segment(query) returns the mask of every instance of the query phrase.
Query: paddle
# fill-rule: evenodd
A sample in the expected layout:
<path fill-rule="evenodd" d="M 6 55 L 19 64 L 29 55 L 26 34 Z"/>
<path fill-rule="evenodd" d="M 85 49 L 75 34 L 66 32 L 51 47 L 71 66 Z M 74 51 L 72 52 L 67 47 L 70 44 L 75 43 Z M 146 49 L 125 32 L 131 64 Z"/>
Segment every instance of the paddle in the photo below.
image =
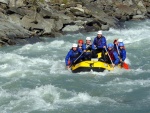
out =
<path fill-rule="evenodd" d="M 123 62 L 121 63 L 121 67 L 127 70 L 129 69 L 129 67 L 127 63 Z M 116 44 L 117 51 L 119 55 L 120 60 L 121 58 L 120 57 L 120 53 L 117 45 Z"/>
<path fill-rule="evenodd" d="M 113 67 L 114 67 L 113 64 L 112 60 L 108 52 L 106 48 L 105 49 L 105 50 L 108 54 L 108 55 Z"/>
<path fill-rule="evenodd" d="M 122 66 L 123 68 L 128 70 L 129 68 L 128 64 L 124 62 L 123 62 Z"/>

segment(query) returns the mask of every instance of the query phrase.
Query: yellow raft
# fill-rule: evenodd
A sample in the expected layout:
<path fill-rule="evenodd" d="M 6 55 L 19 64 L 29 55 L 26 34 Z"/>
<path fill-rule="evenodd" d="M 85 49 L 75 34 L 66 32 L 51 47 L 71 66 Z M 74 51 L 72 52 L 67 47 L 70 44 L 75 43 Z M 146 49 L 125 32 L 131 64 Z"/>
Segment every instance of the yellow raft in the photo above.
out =
<path fill-rule="evenodd" d="M 114 69 L 111 65 L 104 62 L 98 61 L 81 61 L 81 62 L 74 65 L 72 65 L 71 69 L 73 73 L 82 72 L 87 72 L 92 70 L 98 72 L 103 72 L 105 70 L 109 70 L 110 71 Z"/>
<path fill-rule="evenodd" d="M 95 58 L 88 61 L 81 61 L 81 62 L 71 66 L 71 69 L 73 73 L 82 72 L 88 72 L 92 70 L 98 72 L 103 72 L 104 70 L 108 70 L 109 71 L 114 70 L 114 67 L 110 64 L 100 61 L 97 60 L 100 58 L 101 58 L 101 53 L 98 53 L 98 58 Z"/>

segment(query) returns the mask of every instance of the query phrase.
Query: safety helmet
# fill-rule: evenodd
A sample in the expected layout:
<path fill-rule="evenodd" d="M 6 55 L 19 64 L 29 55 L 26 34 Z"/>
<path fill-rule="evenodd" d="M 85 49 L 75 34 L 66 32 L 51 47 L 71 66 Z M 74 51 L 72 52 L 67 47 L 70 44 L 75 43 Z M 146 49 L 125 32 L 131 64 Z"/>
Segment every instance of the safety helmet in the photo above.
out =
<path fill-rule="evenodd" d="M 113 43 L 115 44 L 118 40 L 116 38 Z"/>
<path fill-rule="evenodd" d="M 78 39 L 78 43 L 79 43 L 83 44 L 84 42 L 84 41 L 80 39 L 79 41 Z"/>
<path fill-rule="evenodd" d="M 102 31 L 101 30 L 96 33 L 98 34 L 102 34 Z"/>
<path fill-rule="evenodd" d="M 109 48 L 113 48 L 115 46 L 111 43 L 109 43 L 107 47 Z"/>
<path fill-rule="evenodd" d="M 121 42 L 120 41 L 119 46 L 124 46 L 124 44 L 125 43 Z"/>
<path fill-rule="evenodd" d="M 74 43 L 72 46 L 73 47 L 77 47 L 77 44 Z"/>
<path fill-rule="evenodd" d="M 123 42 L 123 39 L 118 39 L 118 42 Z"/>
<path fill-rule="evenodd" d="M 91 37 L 86 37 L 86 40 L 91 40 Z"/>

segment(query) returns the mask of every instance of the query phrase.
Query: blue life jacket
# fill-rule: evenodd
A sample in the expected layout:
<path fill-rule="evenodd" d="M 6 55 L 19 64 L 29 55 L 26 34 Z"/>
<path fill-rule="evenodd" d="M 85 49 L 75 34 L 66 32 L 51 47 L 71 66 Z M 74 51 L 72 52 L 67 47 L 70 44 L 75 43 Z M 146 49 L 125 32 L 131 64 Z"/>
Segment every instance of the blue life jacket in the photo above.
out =
<path fill-rule="evenodd" d="M 112 61 L 115 65 L 118 65 L 119 63 L 119 58 L 117 52 L 114 50 L 108 50 L 108 52 Z"/>
<path fill-rule="evenodd" d="M 120 49 L 120 57 L 122 60 L 123 62 L 126 58 L 126 50 L 124 49 Z"/>
<path fill-rule="evenodd" d="M 83 43 L 81 47 L 78 46 L 78 48 L 80 51 L 84 51 L 86 48 L 86 47 Z"/>
<path fill-rule="evenodd" d="M 77 48 L 77 50 L 75 51 L 71 49 L 70 50 L 67 55 L 65 59 L 66 66 L 70 65 L 68 63 L 69 58 L 70 60 L 70 62 L 73 63 L 79 56 L 82 52 L 82 51 Z M 79 59 L 80 59 L 80 58 L 79 57 Z"/>
<path fill-rule="evenodd" d="M 103 46 L 106 46 L 106 38 L 103 36 L 99 38 L 97 37 L 94 38 L 93 45 L 94 45 L 99 49 L 103 48 Z"/>

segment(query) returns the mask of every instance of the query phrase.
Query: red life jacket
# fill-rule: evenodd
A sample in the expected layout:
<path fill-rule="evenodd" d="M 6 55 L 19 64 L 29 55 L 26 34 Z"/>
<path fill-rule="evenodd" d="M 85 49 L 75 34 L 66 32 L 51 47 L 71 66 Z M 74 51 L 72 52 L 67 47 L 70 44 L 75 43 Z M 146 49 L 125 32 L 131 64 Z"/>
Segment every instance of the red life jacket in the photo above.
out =
<path fill-rule="evenodd" d="M 115 60 L 113 52 L 115 51 L 113 50 L 108 50 L 108 52 L 112 61 Z"/>

